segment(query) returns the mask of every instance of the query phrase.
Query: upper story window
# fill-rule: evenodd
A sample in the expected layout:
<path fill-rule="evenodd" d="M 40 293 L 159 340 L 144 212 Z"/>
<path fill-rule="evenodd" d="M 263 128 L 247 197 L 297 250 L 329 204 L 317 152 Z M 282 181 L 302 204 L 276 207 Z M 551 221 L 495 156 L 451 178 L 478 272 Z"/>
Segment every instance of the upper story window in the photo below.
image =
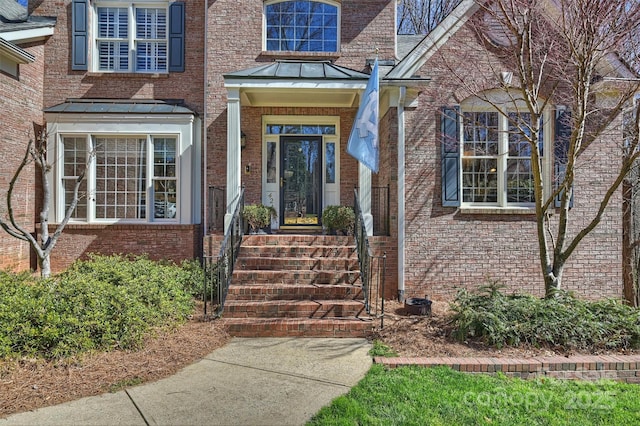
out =
<path fill-rule="evenodd" d="M 167 7 L 138 7 L 132 4 L 126 7 L 96 7 L 97 23 L 96 42 L 97 71 L 142 72 L 167 72 L 168 55 Z"/>
<path fill-rule="evenodd" d="M 265 2 L 265 27 L 266 31 L 265 42 L 267 51 L 329 52 L 337 52 L 339 36 L 339 8 L 336 2 L 324 1 L 296 0 L 290 1 L 276 1 Z"/>
<path fill-rule="evenodd" d="M 95 3 L 94 7 L 89 11 L 88 0 L 73 0 L 72 11 L 72 29 L 71 66 L 73 70 L 93 71 L 98 72 L 154 73 L 183 72 L 185 67 L 184 59 L 185 39 L 185 2 L 178 2 L 141 0 L 136 2 L 101 0 Z"/>

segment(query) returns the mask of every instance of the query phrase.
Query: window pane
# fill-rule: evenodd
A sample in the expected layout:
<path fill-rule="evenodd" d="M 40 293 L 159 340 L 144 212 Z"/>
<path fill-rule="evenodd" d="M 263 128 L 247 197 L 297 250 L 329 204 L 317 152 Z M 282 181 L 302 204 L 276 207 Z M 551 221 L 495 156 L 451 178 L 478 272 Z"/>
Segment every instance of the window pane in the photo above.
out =
<path fill-rule="evenodd" d="M 87 159 L 86 142 L 86 138 L 64 138 L 63 141 L 63 178 L 62 182 L 63 186 L 65 205 L 65 214 L 73 199 L 74 191 L 78 176 L 85 172 Z M 76 207 L 71 216 L 74 219 L 87 220 L 87 187 L 86 180 L 83 180 L 80 185 L 78 193 L 78 201 Z"/>
<path fill-rule="evenodd" d="M 498 131 L 498 112 L 465 112 L 463 115 L 464 156 L 494 156 L 498 155 L 499 148 Z"/>
<path fill-rule="evenodd" d="M 276 183 L 276 142 L 267 142 L 267 183 Z"/>
<path fill-rule="evenodd" d="M 267 50 L 320 51 L 333 52 L 337 51 L 338 15 L 338 7 L 324 3 L 306 0 L 294 0 L 281 2 L 265 6 L 267 43 Z"/>
<path fill-rule="evenodd" d="M 96 161 L 96 219 L 143 219 L 145 215 L 146 171 L 146 138 L 128 138 L 124 137 L 114 138 L 97 137 L 95 141 Z"/>
<path fill-rule="evenodd" d="M 326 162 L 326 182 L 327 184 L 331 183 L 332 184 L 336 182 L 336 172 L 335 149 L 335 143 L 327 143 L 326 146 L 325 160 Z"/>
<path fill-rule="evenodd" d="M 488 203 L 497 203 L 497 159 L 463 159 L 462 183 L 463 183 L 463 202 Z"/>
<path fill-rule="evenodd" d="M 177 209 L 177 203 L 176 158 L 177 142 L 175 138 L 154 138 L 153 142 L 154 150 L 153 166 L 154 174 L 153 178 L 154 198 L 154 218 L 171 219 L 176 217 Z"/>
<path fill-rule="evenodd" d="M 533 189 L 533 177 L 531 169 L 531 161 L 523 159 L 509 159 L 507 162 L 507 202 L 524 203 L 532 203 L 535 201 Z"/>

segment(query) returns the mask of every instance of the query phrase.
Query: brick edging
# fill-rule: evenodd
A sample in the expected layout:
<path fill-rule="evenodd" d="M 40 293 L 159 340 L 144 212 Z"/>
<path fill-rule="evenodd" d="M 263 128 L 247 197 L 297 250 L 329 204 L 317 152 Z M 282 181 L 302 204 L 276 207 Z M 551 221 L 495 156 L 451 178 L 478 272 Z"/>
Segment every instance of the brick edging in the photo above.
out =
<path fill-rule="evenodd" d="M 598 356 L 542 357 L 526 358 L 486 358 L 450 357 L 374 357 L 373 362 L 391 368 L 406 366 L 420 366 L 424 367 L 447 366 L 455 370 L 464 372 L 493 374 L 500 371 L 508 376 L 515 376 L 523 378 L 531 378 L 545 376 L 566 379 L 594 380 L 606 378 L 631 383 L 640 383 L 640 355 L 600 355 Z"/>

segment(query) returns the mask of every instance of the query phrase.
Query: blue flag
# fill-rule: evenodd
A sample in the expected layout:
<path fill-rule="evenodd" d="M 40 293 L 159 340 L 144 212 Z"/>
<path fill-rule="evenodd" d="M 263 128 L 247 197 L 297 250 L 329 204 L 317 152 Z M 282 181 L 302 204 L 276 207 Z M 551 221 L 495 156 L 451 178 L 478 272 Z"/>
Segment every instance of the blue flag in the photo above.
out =
<path fill-rule="evenodd" d="M 358 110 L 350 135 L 347 146 L 347 152 L 375 173 L 379 171 L 379 138 L 378 133 L 379 99 L 378 62 L 376 59 Z"/>

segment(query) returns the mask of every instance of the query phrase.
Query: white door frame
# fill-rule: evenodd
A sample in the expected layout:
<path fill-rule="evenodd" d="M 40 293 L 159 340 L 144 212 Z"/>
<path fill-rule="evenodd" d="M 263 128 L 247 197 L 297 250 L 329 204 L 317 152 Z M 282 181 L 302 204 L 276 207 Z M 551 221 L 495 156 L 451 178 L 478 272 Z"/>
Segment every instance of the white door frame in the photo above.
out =
<path fill-rule="evenodd" d="M 335 134 L 315 134 L 322 137 L 322 147 L 323 169 L 322 178 L 323 192 L 322 196 L 323 208 L 329 205 L 340 205 L 340 116 L 278 115 L 263 115 L 262 120 L 262 204 L 276 208 L 278 218 L 280 214 L 280 137 L 284 135 L 301 135 L 296 133 L 268 134 L 268 125 L 335 125 Z M 327 182 L 327 145 L 334 144 L 335 162 L 335 177 L 334 182 Z M 279 219 L 275 219 L 272 222 L 272 229 L 279 229 Z M 269 170 L 269 159 L 276 164 Z"/>

